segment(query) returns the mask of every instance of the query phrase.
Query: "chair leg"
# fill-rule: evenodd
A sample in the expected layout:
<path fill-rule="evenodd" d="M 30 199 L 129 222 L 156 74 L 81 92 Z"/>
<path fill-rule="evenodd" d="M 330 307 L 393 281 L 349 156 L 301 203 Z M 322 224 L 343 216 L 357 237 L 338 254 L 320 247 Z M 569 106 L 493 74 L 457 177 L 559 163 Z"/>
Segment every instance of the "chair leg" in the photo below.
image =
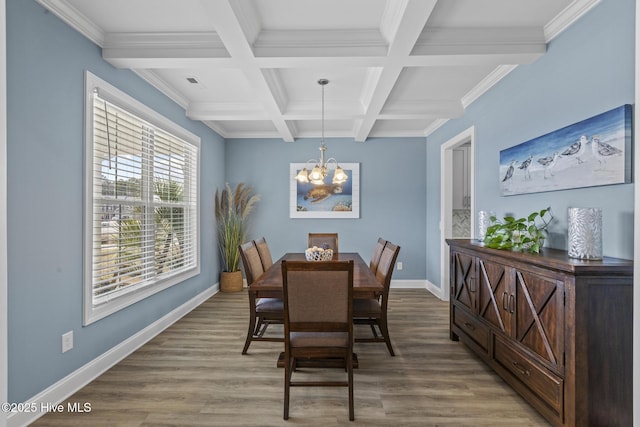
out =
<path fill-rule="evenodd" d="M 246 354 L 251 343 L 256 325 L 256 319 L 255 304 L 250 304 L 250 316 L 248 328 L 247 335 L 244 347 L 242 353 L 243 355 Z"/>
<path fill-rule="evenodd" d="M 383 337 L 389 352 L 391 356 L 395 356 L 390 340 L 389 332 L 388 329 L 386 319 L 382 318 L 384 319 L 379 319 L 378 324 Z"/>
<path fill-rule="evenodd" d="M 285 376 L 284 399 L 283 419 L 288 421 L 289 415 L 290 390 L 291 376 L 292 370 L 294 365 L 294 361 L 289 357 L 285 362 L 285 367 L 284 372 Z"/>
<path fill-rule="evenodd" d="M 349 415 L 349 420 L 354 421 L 354 402 L 353 379 L 353 357 L 350 355 L 348 355 L 347 365 L 348 383 L 348 393 Z"/>

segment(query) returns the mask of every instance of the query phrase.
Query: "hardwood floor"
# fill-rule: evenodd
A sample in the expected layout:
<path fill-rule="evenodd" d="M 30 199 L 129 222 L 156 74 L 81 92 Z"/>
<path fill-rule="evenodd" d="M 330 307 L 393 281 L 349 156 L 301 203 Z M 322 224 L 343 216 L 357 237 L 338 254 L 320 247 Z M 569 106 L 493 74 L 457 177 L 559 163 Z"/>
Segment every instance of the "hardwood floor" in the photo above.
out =
<path fill-rule="evenodd" d="M 48 413 L 32 425 L 39 426 L 270 426 L 286 425 L 325 426 L 351 425 L 378 426 L 549 426 L 547 422 L 496 375 L 460 343 L 448 340 L 448 305 L 424 290 L 392 289 L 390 293 L 389 327 L 396 356 L 391 357 L 382 343 L 355 343 L 355 349 L 359 358 L 359 368 L 355 372 L 355 422 L 349 422 L 346 388 L 292 388 L 289 421 L 283 421 L 283 370 L 275 367 L 283 343 L 253 342 L 247 355 L 241 355 L 248 321 L 248 297 L 246 292 L 216 295 L 120 363 L 69 398 L 67 402 L 91 403 L 91 412 L 82 414 Z M 369 334 L 368 327 L 357 326 L 356 335 Z M 326 369 L 314 375 L 343 374 Z M 282 333 L 278 326 L 271 326 L 269 334 Z"/>

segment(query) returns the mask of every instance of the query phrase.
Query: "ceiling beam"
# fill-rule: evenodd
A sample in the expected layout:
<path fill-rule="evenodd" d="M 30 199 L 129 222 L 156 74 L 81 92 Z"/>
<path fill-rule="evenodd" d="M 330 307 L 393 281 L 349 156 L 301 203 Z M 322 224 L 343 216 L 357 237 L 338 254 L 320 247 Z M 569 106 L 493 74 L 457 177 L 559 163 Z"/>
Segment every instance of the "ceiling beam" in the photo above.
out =
<path fill-rule="evenodd" d="M 397 19 L 393 19 L 393 25 L 386 29 L 389 39 L 389 48 L 387 56 L 393 60 L 408 57 L 416 42 L 423 30 L 438 0 L 407 0 L 403 3 L 404 9 L 397 12 Z M 381 111 L 403 69 L 402 65 L 391 65 L 382 70 L 375 86 L 373 95 L 369 97 L 370 101 L 365 108 L 365 118 L 357 123 L 354 137 L 356 141 L 364 141 L 370 133 L 375 123 L 377 117 Z"/>
<path fill-rule="evenodd" d="M 212 0 L 201 3 L 207 11 L 218 35 L 229 53 L 238 63 L 241 67 L 258 100 L 263 106 L 273 124 L 280 134 L 283 140 L 290 142 L 295 140 L 293 126 L 286 122 L 283 117 L 281 108 L 274 96 L 265 76 L 257 65 L 248 39 L 241 25 L 240 20 L 234 11 L 230 0 Z"/>

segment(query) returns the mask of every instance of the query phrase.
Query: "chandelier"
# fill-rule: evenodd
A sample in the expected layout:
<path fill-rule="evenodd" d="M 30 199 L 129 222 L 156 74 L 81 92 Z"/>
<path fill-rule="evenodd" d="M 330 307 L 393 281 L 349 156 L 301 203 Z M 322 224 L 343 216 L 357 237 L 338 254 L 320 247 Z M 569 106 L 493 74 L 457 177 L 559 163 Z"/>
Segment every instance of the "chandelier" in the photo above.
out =
<path fill-rule="evenodd" d="M 322 101 L 321 144 L 319 148 L 321 153 L 320 160 L 314 159 L 307 160 L 307 165 L 316 164 L 309 173 L 306 165 L 295 177 L 296 180 L 302 183 L 310 182 L 315 185 L 324 184 L 324 180 L 328 173 L 328 170 L 331 165 L 334 169 L 332 184 L 340 184 L 344 183 L 348 180 L 348 176 L 340 166 L 335 158 L 330 158 L 325 161 L 325 155 L 326 147 L 324 141 L 324 88 L 330 81 L 326 79 L 321 79 L 317 81 L 322 88 Z"/>

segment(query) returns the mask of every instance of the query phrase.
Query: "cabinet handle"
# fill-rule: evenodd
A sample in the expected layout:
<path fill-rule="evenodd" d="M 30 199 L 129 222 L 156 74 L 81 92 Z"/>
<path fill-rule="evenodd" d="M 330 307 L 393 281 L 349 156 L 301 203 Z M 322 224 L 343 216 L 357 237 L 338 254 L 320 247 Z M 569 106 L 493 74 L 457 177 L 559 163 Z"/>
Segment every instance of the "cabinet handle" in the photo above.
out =
<path fill-rule="evenodd" d="M 513 366 L 523 375 L 528 376 L 530 376 L 530 370 L 523 368 L 519 363 L 514 361 L 513 363 L 512 361 Z"/>
<path fill-rule="evenodd" d="M 469 282 L 468 282 L 467 286 L 470 292 L 475 293 L 476 291 L 475 284 L 475 280 L 474 282 L 473 278 L 470 278 Z"/>
<path fill-rule="evenodd" d="M 469 329 L 473 331 L 475 331 L 476 328 L 475 327 L 473 324 L 466 322 L 463 324 Z"/>
<path fill-rule="evenodd" d="M 511 294 L 510 296 L 509 294 L 509 311 L 510 313 L 514 313 L 515 311 L 515 295 Z"/>
<path fill-rule="evenodd" d="M 508 311 L 509 309 L 507 304 L 507 300 L 508 294 L 507 292 L 503 292 L 502 300 L 502 304 L 503 310 Z"/>

